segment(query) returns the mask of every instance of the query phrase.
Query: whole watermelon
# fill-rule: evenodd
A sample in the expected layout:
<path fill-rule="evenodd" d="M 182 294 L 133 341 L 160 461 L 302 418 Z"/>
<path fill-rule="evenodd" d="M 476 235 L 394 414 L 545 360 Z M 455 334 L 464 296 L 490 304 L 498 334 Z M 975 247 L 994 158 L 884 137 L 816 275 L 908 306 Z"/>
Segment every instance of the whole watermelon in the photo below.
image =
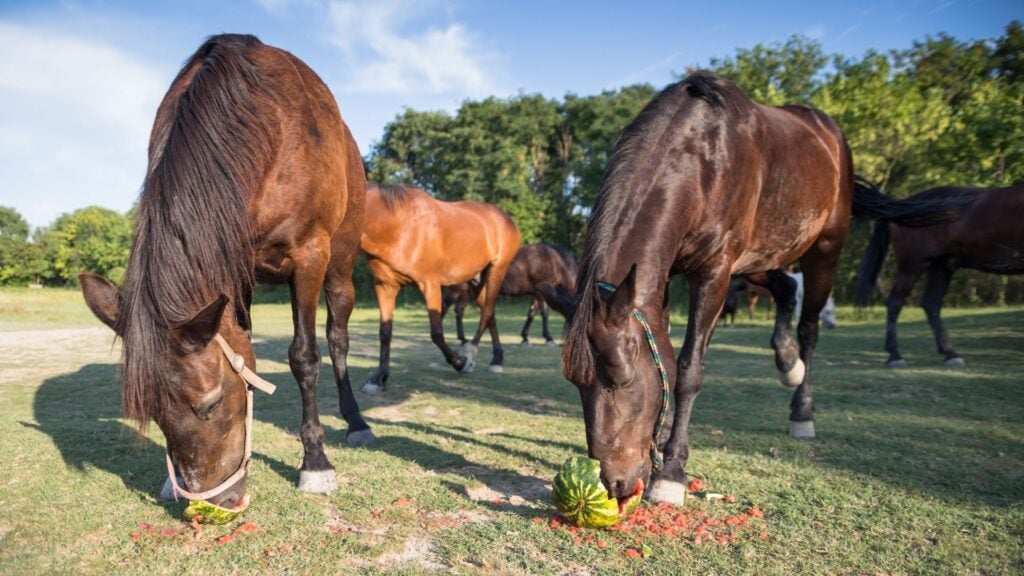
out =
<path fill-rule="evenodd" d="M 567 459 L 555 477 L 553 484 L 553 498 L 560 515 L 578 526 L 588 528 L 602 528 L 614 525 L 636 507 L 642 496 L 642 482 L 638 481 L 637 490 L 620 509 L 618 500 L 610 497 L 600 478 L 600 462 L 586 457 L 578 456 Z"/>

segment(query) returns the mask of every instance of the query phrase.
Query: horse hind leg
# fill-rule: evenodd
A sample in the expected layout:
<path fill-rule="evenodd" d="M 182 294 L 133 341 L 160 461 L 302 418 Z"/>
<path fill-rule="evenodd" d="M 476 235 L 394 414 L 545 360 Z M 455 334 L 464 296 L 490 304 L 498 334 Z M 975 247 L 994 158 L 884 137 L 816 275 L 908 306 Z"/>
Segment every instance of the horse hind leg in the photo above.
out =
<path fill-rule="evenodd" d="M 542 320 L 542 332 L 545 339 L 545 345 L 548 347 L 553 347 L 556 345 L 549 329 L 549 307 L 541 296 L 536 297 L 539 304 Z"/>
<path fill-rule="evenodd" d="M 378 368 L 372 373 L 361 390 L 367 394 L 377 394 L 384 391 L 389 377 L 390 357 L 390 349 L 392 337 L 393 315 L 396 298 L 399 290 L 398 286 L 380 283 L 376 283 L 374 287 L 378 303 L 380 315 L 379 334 L 379 343 L 380 347 Z"/>
<path fill-rule="evenodd" d="M 523 346 L 530 346 L 531 344 L 529 340 L 528 334 L 539 307 L 538 301 L 539 299 L 535 296 L 529 307 L 526 320 L 522 329 L 521 334 L 522 339 L 521 344 Z"/>
<path fill-rule="evenodd" d="M 803 283 L 801 313 L 797 328 L 800 359 L 805 370 L 790 402 L 789 436 L 808 439 L 815 437 L 814 412 L 811 371 L 819 333 L 819 317 L 831 293 L 836 257 L 830 254 L 826 256 L 816 255 L 805 256 L 801 261 L 801 268 L 803 272 Z"/>
<path fill-rule="evenodd" d="M 921 304 L 925 312 L 934 335 L 939 353 L 945 355 L 945 364 L 950 367 L 962 367 L 966 364 L 963 359 L 952 346 L 941 318 L 941 311 L 942 303 L 948 289 L 953 272 L 941 262 L 934 262 L 927 271 L 927 282 L 925 292 Z"/>
<path fill-rule="evenodd" d="M 430 334 L 432 342 L 437 346 L 444 356 L 447 363 L 460 372 L 466 373 L 472 370 L 473 366 L 472 359 L 459 355 L 450 348 L 445 341 L 441 316 L 441 287 L 436 281 L 424 281 L 419 284 L 419 288 L 425 299 L 430 323 Z"/>
<path fill-rule="evenodd" d="M 885 367 L 894 368 L 906 367 L 909 363 L 899 354 L 897 328 L 899 315 L 913 287 L 920 275 L 922 270 L 918 269 L 912 269 L 906 265 L 899 262 L 893 286 L 886 300 L 887 319 L 886 324 L 885 350 L 890 354 Z"/>
<path fill-rule="evenodd" d="M 758 280 L 764 283 L 771 293 L 776 305 L 776 321 L 771 341 L 771 345 L 775 352 L 775 363 L 779 373 L 780 381 L 788 387 L 798 387 L 803 381 L 806 368 L 800 356 L 799 348 L 793 334 L 792 319 L 796 302 L 796 281 L 780 270 L 774 270 L 768 272 Z"/>
<path fill-rule="evenodd" d="M 477 296 L 477 303 L 481 310 L 480 323 L 473 339 L 466 347 L 468 359 L 475 357 L 479 342 L 485 329 L 490 329 L 492 336 L 492 360 L 489 368 L 491 372 L 503 372 L 503 352 L 498 335 L 497 323 L 494 316 L 497 299 L 500 292 L 500 288 L 507 270 L 507 265 L 503 268 L 498 268 L 492 263 L 484 273 L 483 285 L 480 292 Z M 494 327 L 489 325 L 494 320 Z"/>

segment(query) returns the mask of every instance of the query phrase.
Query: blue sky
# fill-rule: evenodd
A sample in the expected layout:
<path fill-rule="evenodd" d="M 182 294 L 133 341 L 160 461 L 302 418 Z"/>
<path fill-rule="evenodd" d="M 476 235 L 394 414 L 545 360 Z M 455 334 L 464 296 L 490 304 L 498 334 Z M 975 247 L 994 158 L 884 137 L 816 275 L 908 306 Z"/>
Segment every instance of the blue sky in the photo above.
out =
<path fill-rule="evenodd" d="M 382 134 L 383 126 L 405 108 L 455 110 L 464 99 L 537 93 L 556 99 L 569 92 L 584 95 L 643 81 L 661 88 L 689 66 L 706 66 L 711 57 L 733 55 L 737 48 L 784 40 L 794 33 L 820 40 L 826 52 L 858 57 L 868 50 L 906 49 L 915 41 L 944 31 L 960 39 L 997 38 L 1011 19 L 1024 19 L 1022 0 L 904 0 L 853 2 L 814 2 L 652 1 L 648 2 L 428 0 L 281 0 L 156 2 L 100 1 L 0 1 L 0 204 L 14 207 L 34 226 L 46 226 L 59 214 L 92 204 L 125 211 L 137 196 L 145 169 L 148 134 L 157 105 L 180 66 L 207 35 L 223 32 L 249 32 L 304 59 L 331 87 L 364 155 Z"/>

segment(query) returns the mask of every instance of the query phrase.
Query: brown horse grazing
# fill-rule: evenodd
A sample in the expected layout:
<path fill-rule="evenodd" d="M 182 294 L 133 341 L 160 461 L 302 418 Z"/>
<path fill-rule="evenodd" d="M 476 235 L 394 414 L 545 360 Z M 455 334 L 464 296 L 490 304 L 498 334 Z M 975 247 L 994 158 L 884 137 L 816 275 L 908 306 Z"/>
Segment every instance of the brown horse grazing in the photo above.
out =
<path fill-rule="evenodd" d="M 538 243 L 521 246 L 506 274 L 500 293 L 507 296 L 533 296 L 521 334 L 523 345 L 529 345 L 529 330 L 538 310 L 541 314 L 543 335 L 548 346 L 556 345 L 549 331 L 548 315 L 549 299 L 553 308 L 565 317 L 571 314 L 572 300 L 575 295 L 575 279 L 577 271 L 575 256 L 565 248 L 545 243 Z M 449 287 L 445 291 L 442 309 L 442 318 L 451 306 L 455 307 L 456 326 L 458 339 L 465 344 L 463 325 L 464 311 L 474 288 L 468 283 L 458 285 Z"/>
<path fill-rule="evenodd" d="M 934 335 L 939 353 L 945 356 L 945 364 L 952 367 L 964 366 L 964 361 L 950 343 L 941 319 L 941 306 L 953 273 L 961 267 L 999 274 L 1024 274 L 1024 227 L 1020 224 L 1024 215 L 1024 185 L 1001 189 L 942 187 L 930 189 L 901 200 L 882 199 L 871 215 L 879 220 L 861 263 L 855 295 L 855 303 L 864 306 L 869 301 L 886 254 L 891 236 L 897 263 L 896 277 L 887 299 L 887 322 L 885 348 L 889 355 L 886 366 L 899 367 L 908 365 L 898 351 L 897 323 L 900 312 L 912 288 L 922 273 L 927 272 L 927 285 L 921 302 Z M 858 185 L 872 190 L 882 198 L 873 185 L 859 180 Z"/>
<path fill-rule="evenodd" d="M 426 302 L 430 322 L 431 338 L 444 355 L 446 361 L 458 371 L 468 373 L 474 368 L 477 346 L 484 330 L 490 329 L 493 353 L 490 371 L 503 371 L 503 354 L 494 317 L 494 310 L 501 284 L 519 246 L 520 234 L 515 224 L 507 214 L 493 205 L 473 201 L 445 202 L 435 199 L 421 189 L 402 186 L 371 186 L 367 191 L 366 226 L 361 238 L 361 246 L 375 280 L 375 289 L 380 311 L 380 364 L 362 390 L 367 393 L 379 393 L 385 388 L 389 374 L 393 311 L 398 292 L 402 286 L 415 282 Z M 449 348 L 444 339 L 441 317 L 442 298 L 441 287 L 471 281 L 476 285 L 475 298 L 481 309 L 480 323 L 473 339 L 465 348 L 466 356 L 459 355 Z"/>
<path fill-rule="evenodd" d="M 365 179 L 360 155 L 328 88 L 305 64 L 287 52 L 265 45 L 253 36 L 223 35 L 209 38 L 183 66 L 158 109 L 149 144 L 149 165 L 138 207 L 138 218 L 124 283 L 120 290 L 104 278 L 86 273 L 79 278 L 90 309 L 123 340 L 122 401 L 125 414 L 143 426 L 153 418 L 167 437 L 168 464 L 172 456 L 185 487 L 172 471 L 164 496 L 183 495 L 225 507 L 244 507 L 251 434 L 251 403 L 247 409 L 247 383 L 262 383 L 252 372 L 256 362 L 248 334 L 251 327 L 249 308 L 255 282 L 287 282 L 291 289 L 295 333 L 288 360 L 301 392 L 303 407 L 301 437 L 305 451 L 298 484 L 301 490 L 324 492 L 336 489 L 335 473 L 323 450 L 324 433 L 319 418 L 315 392 L 321 357 L 314 330 L 320 289 L 325 288 L 328 307 L 327 336 L 349 443 L 361 445 L 374 439 L 353 397 L 346 365 L 348 342 L 347 324 L 354 300 L 352 272 L 363 222 Z"/>
<path fill-rule="evenodd" d="M 564 375 L 578 387 L 582 401 L 590 456 L 601 461 L 601 477 L 613 498 L 634 496 L 656 469 L 648 494 L 651 500 L 682 504 L 685 494 L 689 420 L 695 398 L 703 383 L 704 357 L 734 273 L 769 288 L 777 300 L 777 317 L 771 343 L 784 383 L 797 387 L 791 402 L 790 435 L 814 437 L 810 369 L 818 334 L 818 315 L 832 287 L 834 269 L 849 228 L 854 181 L 851 154 L 841 131 L 827 115 L 807 106 L 770 107 L 751 102 L 734 84 L 705 73 L 696 73 L 660 92 L 619 137 L 588 225 L 577 284 L 576 313 L 567 328 L 563 360 Z M 665 365 L 673 350 L 667 332 L 669 279 L 677 273 L 686 276 L 690 289 L 688 326 L 677 366 Z M 805 298 L 796 341 L 790 325 L 796 284 L 782 269 L 798 259 L 805 276 Z M 668 410 L 670 391 L 675 397 L 674 419 L 663 462 L 654 444 Z"/>

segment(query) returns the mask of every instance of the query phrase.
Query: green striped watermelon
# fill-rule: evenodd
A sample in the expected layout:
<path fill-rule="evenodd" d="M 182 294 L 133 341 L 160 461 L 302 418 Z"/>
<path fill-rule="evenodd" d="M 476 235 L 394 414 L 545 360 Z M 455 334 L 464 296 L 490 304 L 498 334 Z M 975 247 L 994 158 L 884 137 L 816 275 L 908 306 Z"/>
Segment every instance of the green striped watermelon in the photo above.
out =
<path fill-rule="evenodd" d="M 586 457 L 579 456 L 567 459 L 554 479 L 552 496 L 560 515 L 578 526 L 588 528 L 602 528 L 612 526 L 631 512 L 641 500 L 643 489 L 643 482 L 638 479 L 636 492 L 620 506 L 616 498 L 611 498 L 600 479 L 600 462 Z"/>

